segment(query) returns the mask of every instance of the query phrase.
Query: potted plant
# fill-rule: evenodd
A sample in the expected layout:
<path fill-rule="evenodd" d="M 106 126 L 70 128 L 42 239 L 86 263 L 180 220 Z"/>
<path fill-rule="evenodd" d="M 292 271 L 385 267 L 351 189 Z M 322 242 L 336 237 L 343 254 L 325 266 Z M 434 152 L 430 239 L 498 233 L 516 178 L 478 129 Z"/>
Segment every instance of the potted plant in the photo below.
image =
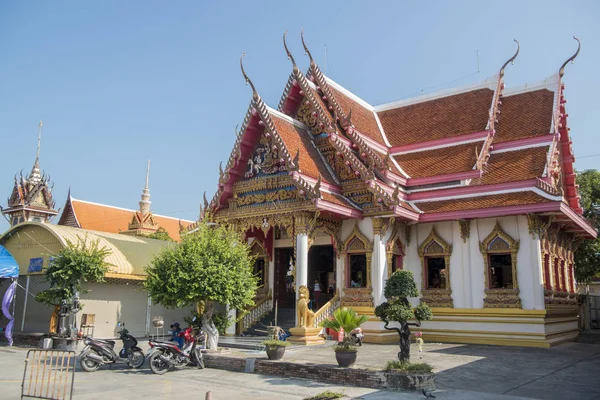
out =
<path fill-rule="evenodd" d="M 265 345 L 266 352 L 269 360 L 279 360 L 283 358 L 285 352 L 285 348 L 291 344 L 289 342 L 283 341 L 276 339 L 269 339 L 262 342 L 263 345 Z"/>
<path fill-rule="evenodd" d="M 338 332 L 343 329 L 344 334 L 342 342 L 335 345 L 334 348 L 338 365 L 342 367 L 351 367 L 355 363 L 358 349 L 355 342 L 352 338 L 351 335 L 353 331 L 369 319 L 365 316 L 358 315 L 352 308 L 338 308 L 334 313 L 334 318 L 322 321 L 320 326 L 334 330 Z"/>

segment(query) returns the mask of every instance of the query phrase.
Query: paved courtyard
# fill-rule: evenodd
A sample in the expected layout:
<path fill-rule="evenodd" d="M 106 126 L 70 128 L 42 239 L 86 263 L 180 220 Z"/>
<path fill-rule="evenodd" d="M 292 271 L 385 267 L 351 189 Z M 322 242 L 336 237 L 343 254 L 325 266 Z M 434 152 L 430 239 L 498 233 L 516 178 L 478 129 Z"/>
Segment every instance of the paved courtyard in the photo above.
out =
<path fill-rule="evenodd" d="M 433 365 L 436 373 L 437 399 L 471 400 L 514 400 L 527 398 L 544 399 L 600 399 L 600 345 L 575 343 L 569 343 L 549 349 L 512 348 L 489 346 L 441 344 L 430 343 L 424 346 L 423 360 Z M 95 373 L 86 373 L 77 369 L 75 380 L 75 399 L 157 399 L 187 396 L 203 399 L 207 390 L 211 391 L 213 400 L 224 399 L 300 399 L 327 390 L 342 392 L 351 398 L 370 400 L 399 399 L 424 399 L 421 393 L 402 393 L 352 387 L 338 387 L 304 380 L 272 377 L 210 369 L 201 370 L 189 369 L 172 372 L 162 376 L 153 375 L 145 365 L 143 369 L 134 371 L 120 365 L 110 370 L 106 367 Z M 18 400 L 26 349 L 0 347 L 0 398 Z M 391 345 L 364 345 L 359 352 L 357 366 L 378 369 L 395 357 L 399 347 Z M 334 354 L 329 346 L 290 348 L 285 357 L 286 361 L 321 364 L 335 364 Z M 231 355 L 242 357 L 264 357 L 264 353 L 232 349 Z M 413 362 L 419 359 L 419 354 L 413 351 Z"/>

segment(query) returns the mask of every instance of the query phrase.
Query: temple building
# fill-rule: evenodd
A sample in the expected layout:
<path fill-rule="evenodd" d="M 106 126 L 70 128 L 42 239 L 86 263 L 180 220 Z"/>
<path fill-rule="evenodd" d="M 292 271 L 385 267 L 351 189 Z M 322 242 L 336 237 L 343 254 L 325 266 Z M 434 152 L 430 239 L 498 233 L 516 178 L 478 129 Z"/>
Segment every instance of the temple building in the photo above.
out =
<path fill-rule="evenodd" d="M 12 227 L 0 236 L 0 244 L 8 250 L 19 265 L 19 287 L 17 291 L 15 330 L 16 334 L 47 333 L 53 309 L 38 302 L 32 296 L 48 288 L 44 273 L 53 256 L 72 243 L 82 240 L 89 244 L 94 240 L 110 251 L 106 260 L 109 264 L 109 271 L 105 276 L 106 283 L 86 283 L 83 288 L 91 290 L 80 298 L 84 308 L 78 315 L 74 325 L 82 328 L 86 334 L 102 337 L 116 337 L 118 331 L 117 322 L 125 322 L 132 335 L 140 336 L 156 333 L 150 319 L 161 316 L 166 322 L 181 321 L 191 313 L 191 309 L 167 310 L 163 307 L 152 303 L 140 286 L 146 275 L 145 269 L 159 251 L 169 245 L 168 241 L 155 239 L 157 233 L 163 232 L 162 239 L 167 235 L 173 240 L 180 240 L 179 234 L 192 222 L 153 214 L 150 208 L 149 173 L 149 164 L 138 210 L 128 210 L 74 199 L 70 192 L 58 224 L 49 223 L 57 213 L 49 178 L 41 172 L 39 161 L 41 130 L 41 122 L 37 154 L 31 173 L 26 177 L 15 178 L 14 186 L 7 208 L 2 208 L 2 212 Z M 4 294 L 7 286 L 1 286 L 0 297 Z"/>
<path fill-rule="evenodd" d="M 252 98 L 226 166 L 221 167 L 217 191 L 211 201 L 204 199 L 204 216 L 244 232 L 257 259 L 255 268 L 262 286 L 257 293 L 256 304 L 240 323 L 238 332 L 244 331 L 278 304 L 279 311 L 295 308 L 299 288 L 304 284 L 313 292 L 314 326 L 340 306 L 350 306 L 370 319 L 363 327 L 367 342 L 397 342 L 397 334 L 386 330 L 374 314 L 374 308 L 385 300 L 383 290 L 387 277 L 400 268 L 412 271 L 422 294 L 414 303 L 425 302 L 433 309 L 433 320 L 422 323 L 424 340 L 547 347 L 576 337 L 578 333 L 573 253 L 580 241 L 598 235 L 584 217 L 579 203 L 563 81 L 564 67 L 579 51 L 561 66 L 557 74 L 537 84 L 505 89 L 505 67 L 517 57 L 519 49 L 499 70 L 498 75 L 478 84 L 381 105 L 375 107 L 323 74 L 301 37 L 311 65 L 305 74 L 299 69 L 284 40 L 284 47 L 293 67 L 277 109 L 267 106 L 241 65 L 244 78 L 252 89 Z"/>

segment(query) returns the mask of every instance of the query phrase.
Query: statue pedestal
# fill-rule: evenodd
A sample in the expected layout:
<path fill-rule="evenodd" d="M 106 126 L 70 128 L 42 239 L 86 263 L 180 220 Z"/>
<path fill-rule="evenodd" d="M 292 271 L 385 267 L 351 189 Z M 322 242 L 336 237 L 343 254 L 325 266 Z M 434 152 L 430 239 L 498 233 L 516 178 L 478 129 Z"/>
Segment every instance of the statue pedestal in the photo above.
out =
<path fill-rule="evenodd" d="M 325 340 L 321 337 L 317 335 L 323 330 L 319 327 L 295 327 L 290 329 L 291 336 L 286 340 L 294 343 L 309 346 L 311 345 L 324 344 Z"/>

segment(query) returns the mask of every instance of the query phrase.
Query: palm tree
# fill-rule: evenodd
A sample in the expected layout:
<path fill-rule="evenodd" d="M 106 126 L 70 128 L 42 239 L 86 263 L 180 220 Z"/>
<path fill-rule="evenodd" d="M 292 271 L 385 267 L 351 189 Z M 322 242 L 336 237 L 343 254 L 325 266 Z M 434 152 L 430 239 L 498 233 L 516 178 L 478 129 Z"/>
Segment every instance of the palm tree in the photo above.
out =
<path fill-rule="evenodd" d="M 363 315 L 359 315 L 351 308 L 338 308 L 334 313 L 334 319 L 325 320 L 321 322 L 320 326 L 334 330 L 339 332 L 342 327 L 344 331 L 344 337 L 343 344 L 349 344 L 350 335 L 352 331 L 364 323 L 368 321 L 368 317 Z"/>

